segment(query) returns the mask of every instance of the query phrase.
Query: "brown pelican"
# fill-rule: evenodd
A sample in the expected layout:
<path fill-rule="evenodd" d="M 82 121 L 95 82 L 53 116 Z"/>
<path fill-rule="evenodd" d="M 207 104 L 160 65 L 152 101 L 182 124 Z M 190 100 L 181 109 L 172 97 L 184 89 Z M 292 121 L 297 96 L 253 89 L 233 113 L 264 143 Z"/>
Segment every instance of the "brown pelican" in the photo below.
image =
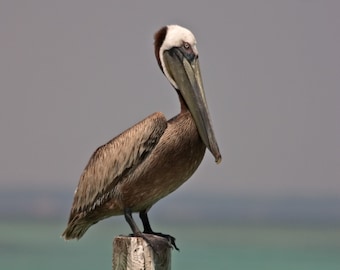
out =
<path fill-rule="evenodd" d="M 81 238 L 90 226 L 105 218 L 117 215 L 124 215 L 135 236 L 145 236 L 145 234 L 155 234 L 167 237 L 175 247 L 174 238 L 168 235 L 153 232 L 150 225 L 147 214 L 149 209 L 159 200 L 175 190 L 185 182 L 197 169 L 203 158 L 207 147 L 210 151 L 218 164 L 221 160 L 221 155 L 213 131 L 202 82 L 195 37 L 189 30 L 177 25 L 169 25 L 160 29 L 154 36 L 154 46 L 156 59 L 160 68 L 178 94 L 181 106 L 180 113 L 168 121 L 162 113 L 156 112 L 122 133 L 96 150 L 92 155 L 80 178 L 79 183 L 74 195 L 74 199 L 67 227 L 62 236 L 66 239 Z M 144 227 L 144 234 L 139 230 L 131 215 L 138 211 Z"/>

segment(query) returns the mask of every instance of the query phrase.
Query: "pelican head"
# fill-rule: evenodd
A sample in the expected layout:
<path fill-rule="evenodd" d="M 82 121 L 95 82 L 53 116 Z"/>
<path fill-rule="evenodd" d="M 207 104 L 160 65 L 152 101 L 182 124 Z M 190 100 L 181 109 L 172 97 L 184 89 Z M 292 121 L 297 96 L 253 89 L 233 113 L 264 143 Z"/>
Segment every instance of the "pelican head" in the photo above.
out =
<path fill-rule="evenodd" d="M 154 36 L 155 53 L 159 66 L 164 74 L 171 84 L 177 91 L 184 101 L 190 112 L 197 126 L 202 141 L 213 155 L 217 164 L 222 160 L 212 127 L 202 81 L 195 38 L 193 34 L 187 29 L 177 25 L 169 25 L 160 29 Z"/>

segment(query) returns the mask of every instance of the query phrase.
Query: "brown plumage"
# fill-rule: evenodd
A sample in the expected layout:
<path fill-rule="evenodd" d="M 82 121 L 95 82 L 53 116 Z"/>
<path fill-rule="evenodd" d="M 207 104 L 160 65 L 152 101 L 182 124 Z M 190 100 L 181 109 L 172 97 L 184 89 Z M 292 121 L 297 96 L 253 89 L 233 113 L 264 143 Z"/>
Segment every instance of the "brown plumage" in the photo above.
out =
<path fill-rule="evenodd" d="M 80 178 L 78 186 L 75 192 L 74 199 L 67 227 L 62 236 L 66 239 L 81 238 L 90 226 L 107 217 L 124 214 L 135 235 L 140 233 L 131 216 L 131 212 L 139 212 L 144 226 L 144 232 L 153 233 L 147 217 L 147 211 L 159 200 L 175 190 L 187 180 L 194 172 L 201 162 L 207 147 L 213 154 L 217 162 L 222 160 L 212 131 L 199 71 L 196 42 L 190 31 L 179 26 L 172 25 L 163 28 L 155 34 L 155 52 L 158 63 L 163 72 L 177 91 L 181 105 L 181 113 L 167 121 L 163 114 L 159 112 L 152 114 L 96 150 L 91 157 Z M 194 96 L 187 97 L 187 92 L 193 92 Z M 182 63 L 184 72 L 180 71 Z M 188 66 L 192 65 L 192 71 Z"/>

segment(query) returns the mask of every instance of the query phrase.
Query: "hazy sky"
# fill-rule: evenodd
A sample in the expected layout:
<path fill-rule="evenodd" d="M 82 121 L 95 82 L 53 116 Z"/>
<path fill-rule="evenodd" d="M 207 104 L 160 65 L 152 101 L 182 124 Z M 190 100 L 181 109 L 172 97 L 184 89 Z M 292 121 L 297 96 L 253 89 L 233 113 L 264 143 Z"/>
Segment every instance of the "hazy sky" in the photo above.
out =
<path fill-rule="evenodd" d="M 213 123 L 223 158 L 221 165 L 215 165 L 212 155 L 208 152 L 199 170 L 182 188 L 183 192 L 196 191 L 242 194 L 280 195 L 284 194 L 323 195 L 335 195 L 340 193 L 340 31 L 340 1 L 176 1 L 128 1 L 42 0 L 22 1 L 0 0 L 0 122 L 1 133 L 0 148 L 0 184 L 2 188 L 33 187 L 74 189 L 81 173 L 93 151 L 99 146 L 143 118 L 156 111 L 163 111 L 169 118 L 180 112 L 177 96 L 158 68 L 153 52 L 153 33 L 163 25 L 176 23 L 191 29 L 197 37 L 202 74 Z"/>

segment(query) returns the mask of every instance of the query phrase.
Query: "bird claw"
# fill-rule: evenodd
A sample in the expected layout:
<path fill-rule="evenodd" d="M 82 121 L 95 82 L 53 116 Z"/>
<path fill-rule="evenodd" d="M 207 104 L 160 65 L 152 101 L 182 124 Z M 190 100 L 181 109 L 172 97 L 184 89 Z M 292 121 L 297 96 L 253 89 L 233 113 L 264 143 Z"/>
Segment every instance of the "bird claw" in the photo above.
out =
<path fill-rule="evenodd" d="M 152 232 L 153 233 L 144 233 L 130 234 L 130 236 L 135 237 L 140 237 L 144 239 L 150 246 L 153 250 L 155 252 L 158 254 L 158 251 L 161 250 L 168 248 L 174 248 L 179 251 L 179 250 L 175 243 L 175 238 L 169 235 L 160 233 L 156 233 Z"/>
<path fill-rule="evenodd" d="M 169 244 L 171 248 L 175 248 L 178 251 L 180 251 L 175 242 L 176 241 L 175 237 L 174 237 L 170 235 L 157 232 L 152 232 L 151 235 L 153 235 L 161 237 L 167 239 Z"/>

